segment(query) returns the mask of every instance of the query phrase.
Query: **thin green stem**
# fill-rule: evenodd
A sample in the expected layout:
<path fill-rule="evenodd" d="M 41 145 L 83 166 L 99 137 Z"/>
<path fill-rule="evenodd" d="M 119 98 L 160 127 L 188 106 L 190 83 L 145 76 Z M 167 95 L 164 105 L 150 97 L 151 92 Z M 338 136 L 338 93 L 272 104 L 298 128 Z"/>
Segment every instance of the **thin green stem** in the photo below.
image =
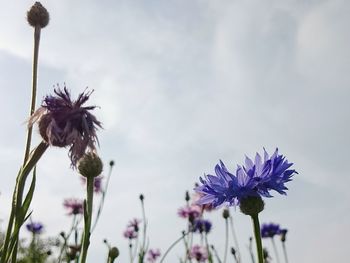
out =
<path fill-rule="evenodd" d="M 213 263 L 213 257 L 209 247 L 208 236 L 207 238 L 207 233 L 204 234 L 204 235 L 206 247 L 208 254 L 208 261 L 209 263 Z"/>
<path fill-rule="evenodd" d="M 272 236 L 271 240 L 274 250 L 276 257 L 276 259 L 277 263 L 280 263 L 279 255 L 277 249 L 275 242 L 273 237 Z"/>
<path fill-rule="evenodd" d="M 231 215 L 229 216 L 231 231 L 235 244 L 236 252 L 238 254 L 237 261 L 239 263 L 241 260 L 241 256 L 240 252 L 239 245 L 237 237 L 234 226 L 233 218 Z"/>
<path fill-rule="evenodd" d="M 261 238 L 260 227 L 258 216 L 258 214 L 251 216 L 253 222 L 254 230 L 255 237 L 257 250 L 258 262 L 260 263 L 264 263 L 263 256 L 263 251 Z"/>
<path fill-rule="evenodd" d="M 40 26 L 36 26 L 34 30 L 34 48 L 33 53 L 32 84 L 31 102 L 30 109 L 30 116 L 34 113 L 35 109 L 36 100 L 37 88 L 37 82 L 38 62 L 39 48 L 40 40 L 41 28 Z M 29 126 L 27 132 L 26 146 L 25 149 L 24 162 L 25 164 L 27 160 L 29 155 L 31 145 L 32 131 L 32 126 Z"/>
<path fill-rule="evenodd" d="M 97 214 L 95 218 L 94 223 L 91 229 L 91 233 L 93 232 L 96 226 L 101 214 L 104 204 L 104 202 L 108 187 L 110 179 L 112 173 L 112 169 L 114 165 L 110 165 L 110 166 L 106 182 L 105 186 L 105 190 L 104 188 L 101 199 L 98 210 Z"/>
<path fill-rule="evenodd" d="M 146 240 L 147 224 L 147 220 L 145 212 L 144 199 L 141 199 L 142 216 L 143 218 L 143 236 L 141 248 L 139 254 L 139 263 L 143 263 L 145 254 L 146 253 L 145 249 L 146 245 Z"/>
<path fill-rule="evenodd" d="M 249 244 L 248 248 L 251 258 L 252 263 L 255 263 L 254 252 L 253 254 L 252 243 L 252 238 L 251 236 L 249 240 Z"/>
<path fill-rule="evenodd" d="M 287 250 L 286 249 L 285 242 L 282 241 L 283 252 L 284 252 L 285 263 L 288 263 Z"/>
<path fill-rule="evenodd" d="M 85 203 L 84 220 L 84 229 L 82 245 L 82 252 L 79 263 L 84 263 L 86 262 L 88 249 L 90 243 L 90 239 L 91 231 L 90 233 L 91 228 L 92 214 L 93 201 L 94 187 L 94 177 L 87 177 L 87 199 Z"/>
<path fill-rule="evenodd" d="M 228 231 L 228 220 L 229 219 L 225 218 L 225 243 L 224 258 L 223 262 L 226 263 L 227 258 L 228 246 L 228 238 L 229 240 Z"/>
<path fill-rule="evenodd" d="M 163 262 L 165 258 L 171 250 L 172 249 L 174 248 L 176 244 L 177 244 L 182 240 L 186 237 L 185 236 L 189 234 L 189 232 L 185 233 L 183 233 L 183 235 L 172 243 L 166 251 L 163 256 L 160 260 L 159 263 L 162 263 Z"/>
<path fill-rule="evenodd" d="M 211 249 L 212 249 L 218 262 L 218 263 L 222 263 L 222 262 L 218 254 L 218 253 L 213 245 L 211 245 Z"/>
<path fill-rule="evenodd" d="M 129 251 L 130 263 L 133 263 L 132 246 L 131 239 L 129 239 Z"/>
<path fill-rule="evenodd" d="M 30 111 L 30 116 L 32 115 L 35 109 L 36 96 L 37 90 L 37 76 L 39 48 L 41 28 L 38 25 L 34 30 L 34 42 L 33 59 L 32 82 L 32 87 Z M 6 258 L 6 256 L 10 238 L 13 228 L 15 217 L 15 212 L 12 207 L 10 215 L 5 241 L 2 251 L 1 263 L 5 263 L 4 253 Z M 32 129 L 31 125 L 27 130 L 27 134 L 25 150 L 23 165 L 24 166 L 28 159 L 30 151 L 31 145 Z M 18 203 L 21 203 L 24 196 L 20 195 L 12 198 L 18 200 Z M 13 262 L 16 262 L 17 244 L 13 256 Z M 19 181 L 17 177 L 16 188 Z M 25 184 L 26 177 L 25 176 L 23 184 Z"/>

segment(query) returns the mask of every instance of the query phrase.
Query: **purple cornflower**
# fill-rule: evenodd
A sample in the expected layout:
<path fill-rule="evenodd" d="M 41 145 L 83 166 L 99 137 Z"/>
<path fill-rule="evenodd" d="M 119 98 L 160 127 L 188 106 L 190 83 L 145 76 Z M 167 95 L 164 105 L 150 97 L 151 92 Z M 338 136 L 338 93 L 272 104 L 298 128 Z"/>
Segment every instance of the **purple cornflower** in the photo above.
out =
<path fill-rule="evenodd" d="M 94 192 L 97 194 L 99 194 L 103 192 L 102 186 L 102 182 L 103 176 L 98 176 L 94 178 Z M 82 176 L 81 179 L 82 180 L 85 185 L 86 183 L 86 178 Z"/>
<path fill-rule="evenodd" d="M 72 198 L 68 199 L 65 199 L 63 203 L 63 205 L 68 211 L 68 215 L 72 215 L 83 214 L 84 210 L 83 207 L 84 205 L 83 200 L 76 199 Z"/>
<path fill-rule="evenodd" d="M 26 227 L 28 231 L 34 234 L 41 234 L 43 230 L 43 224 L 42 224 L 38 222 L 32 222 L 28 224 L 27 223 Z"/>
<path fill-rule="evenodd" d="M 208 252 L 206 248 L 202 246 L 196 245 L 194 245 L 191 249 L 189 253 L 189 257 L 190 259 L 194 259 L 198 261 L 199 262 L 205 262 L 208 258 Z"/>
<path fill-rule="evenodd" d="M 230 205 L 238 205 L 243 198 L 250 197 L 258 197 L 262 196 L 267 197 L 271 197 L 270 191 L 274 190 L 281 194 L 286 194 L 287 187 L 284 184 L 292 179 L 291 178 L 296 171 L 288 168 L 293 164 L 288 162 L 283 155 L 278 155 L 278 148 L 270 158 L 264 148 L 264 160 L 257 152 L 254 162 L 246 156 L 245 166 L 238 165 L 235 174 L 229 172 L 222 161 L 214 167 L 216 176 L 212 175 L 205 175 L 204 179 L 200 178 L 201 185 L 195 188 L 195 190 L 203 195 L 197 203 L 200 205 L 207 204 L 212 204 L 215 208 L 227 202 Z"/>
<path fill-rule="evenodd" d="M 197 218 L 201 215 L 201 210 L 200 206 L 196 205 L 190 205 L 192 206 L 187 206 L 179 208 L 178 211 L 178 215 L 182 218 L 187 218 L 191 220 L 193 220 Z"/>
<path fill-rule="evenodd" d="M 128 227 L 123 233 L 123 235 L 124 237 L 129 239 L 133 239 L 137 238 L 138 234 L 137 230 L 136 232 L 134 228 Z"/>
<path fill-rule="evenodd" d="M 59 87 L 54 90 L 55 95 L 49 95 L 45 97 L 40 108 L 35 111 L 29 120 L 29 126 L 33 126 L 33 123 L 38 122 L 40 133 L 42 137 L 48 144 L 59 147 L 65 147 L 69 146 L 69 155 L 73 168 L 77 162 L 84 154 L 88 148 L 91 150 L 95 150 L 95 145 L 98 141 L 96 133 L 97 127 L 102 128 L 101 123 L 89 112 L 95 108 L 95 106 L 82 106 L 89 98 L 92 92 L 85 93 L 81 93 L 76 101 L 72 101 L 70 94 L 65 86 L 63 92 Z"/>
<path fill-rule="evenodd" d="M 212 223 L 208 220 L 202 219 L 196 219 L 193 224 L 193 232 L 205 233 L 209 233 L 212 227 Z"/>
<path fill-rule="evenodd" d="M 277 235 L 281 234 L 281 230 L 279 225 L 277 224 L 272 223 L 268 224 L 263 224 L 261 228 L 261 237 L 264 238 L 272 238 L 276 235 Z"/>
<path fill-rule="evenodd" d="M 159 249 L 149 249 L 148 252 L 147 260 L 152 263 L 156 262 L 157 258 L 160 257 L 161 254 Z"/>

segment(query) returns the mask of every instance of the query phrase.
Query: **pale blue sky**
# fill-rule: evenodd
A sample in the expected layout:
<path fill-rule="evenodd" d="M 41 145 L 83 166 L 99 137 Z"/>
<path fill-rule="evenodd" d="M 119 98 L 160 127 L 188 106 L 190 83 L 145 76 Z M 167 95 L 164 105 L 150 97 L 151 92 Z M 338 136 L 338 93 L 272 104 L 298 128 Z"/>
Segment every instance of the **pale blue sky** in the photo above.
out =
<path fill-rule="evenodd" d="M 123 251 L 120 262 L 127 261 L 127 243 L 122 237 L 123 229 L 130 218 L 141 215 L 138 203 L 138 193 L 145 193 L 150 226 L 150 245 L 165 250 L 168 244 L 177 238 L 185 223 L 176 217 L 177 208 L 181 206 L 183 195 L 203 173 L 212 173 L 217 160 L 222 159 L 231 169 L 244 160 L 244 154 L 252 155 L 266 147 L 270 152 L 277 146 L 294 164 L 299 173 L 289 185 L 288 197 L 278 196 L 268 200 L 261 220 L 278 222 L 290 229 L 288 241 L 291 262 L 340 262 L 346 259 L 346 235 L 350 234 L 349 176 L 348 171 L 350 140 L 349 84 L 350 42 L 349 19 L 350 5 L 346 0 L 312 1 L 184 0 L 170 1 L 42 1 L 51 14 L 50 25 L 43 30 L 40 54 L 39 85 L 38 103 L 45 94 L 51 93 L 53 84 L 65 82 L 75 96 L 87 86 L 95 90 L 90 103 L 102 107 L 95 112 L 103 122 L 105 129 L 100 132 L 100 155 L 108 162 L 111 158 L 117 162 L 100 223 L 94 233 L 89 262 L 99 262 L 106 254 L 101 240 L 106 237 Z M 31 68 L 32 30 L 25 22 L 25 13 L 32 1 L 0 1 L 0 87 L 1 91 L 0 106 L 3 117 L 3 128 L 0 132 L 0 163 L 3 172 L 0 201 L 2 205 L 0 216 L 6 222 L 15 175 L 22 158 L 30 90 Z M 70 169 L 66 150 L 51 148 L 39 165 L 38 184 L 33 202 L 34 218 L 45 223 L 47 235 L 56 235 L 70 223 L 62 207 L 62 200 L 67 197 L 83 197 L 83 192 L 76 174 Z M 251 232 L 250 220 L 236 212 L 236 224 L 242 248 Z M 214 236 L 219 248 L 223 246 L 223 223 L 219 213 L 211 216 L 214 220 Z M 169 257 L 169 262 L 175 262 L 182 250 L 175 250 Z M 249 262 L 246 250 L 243 257 Z"/>

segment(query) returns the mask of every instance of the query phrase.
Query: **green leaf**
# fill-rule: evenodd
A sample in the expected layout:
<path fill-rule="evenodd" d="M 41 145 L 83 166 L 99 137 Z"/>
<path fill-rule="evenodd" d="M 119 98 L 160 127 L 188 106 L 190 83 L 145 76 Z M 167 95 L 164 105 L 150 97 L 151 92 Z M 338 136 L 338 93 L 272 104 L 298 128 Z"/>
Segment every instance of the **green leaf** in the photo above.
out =
<path fill-rule="evenodd" d="M 32 200 L 34 191 L 35 190 L 36 176 L 36 167 L 35 165 L 33 172 L 33 176 L 31 184 L 28 192 L 26 196 L 20 211 L 20 216 L 21 222 L 20 220 L 20 225 L 22 225 L 28 217 L 26 217 L 26 215 Z"/>

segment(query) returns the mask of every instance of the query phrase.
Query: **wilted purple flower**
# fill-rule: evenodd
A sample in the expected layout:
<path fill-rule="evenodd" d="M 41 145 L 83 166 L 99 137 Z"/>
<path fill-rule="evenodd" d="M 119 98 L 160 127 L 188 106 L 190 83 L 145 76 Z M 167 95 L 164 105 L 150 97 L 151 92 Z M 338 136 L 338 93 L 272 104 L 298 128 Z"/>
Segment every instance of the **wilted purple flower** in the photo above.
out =
<path fill-rule="evenodd" d="M 103 189 L 102 188 L 102 182 L 103 176 L 98 176 L 94 178 L 94 192 L 97 194 L 102 193 Z M 82 180 L 85 185 L 86 183 L 86 178 L 82 176 L 81 179 Z"/>
<path fill-rule="evenodd" d="M 294 170 L 288 169 L 292 164 L 287 161 L 283 155 L 278 155 L 278 150 L 276 149 L 275 153 L 270 157 L 264 149 L 264 161 L 257 152 L 254 163 L 250 158 L 246 157 L 245 166 L 238 165 L 235 174 L 229 172 L 222 161 L 215 166 L 215 170 L 216 176 L 212 175 L 205 175 L 204 179 L 200 178 L 201 185 L 195 188 L 195 190 L 203 195 L 197 203 L 200 205 L 207 204 L 211 204 L 215 207 L 217 207 L 224 203 L 227 203 L 231 205 L 238 205 L 243 198 L 250 197 L 258 197 L 262 196 L 267 197 L 272 197 L 269 191 L 274 190 L 282 194 L 286 194 L 285 191 L 287 189 L 284 184 L 290 180 L 294 173 L 298 173 Z"/>
<path fill-rule="evenodd" d="M 261 237 L 264 238 L 272 238 L 276 235 L 279 235 L 281 232 L 280 226 L 277 224 L 271 223 L 269 224 L 263 224 L 261 227 Z"/>
<path fill-rule="evenodd" d="M 76 101 L 72 101 L 70 94 L 65 86 L 63 91 L 58 88 L 54 90 L 55 96 L 49 95 L 45 97 L 40 108 L 36 110 L 29 120 L 29 126 L 32 126 L 34 122 L 38 122 L 40 133 L 42 137 L 48 144 L 59 147 L 65 147 L 69 146 L 69 155 L 73 166 L 75 166 L 77 162 L 84 154 L 87 148 L 91 150 L 95 150 L 95 145 L 98 141 L 96 133 L 97 128 L 101 127 L 101 123 L 89 111 L 94 109 L 96 106 L 90 106 L 84 107 L 82 106 L 89 98 L 92 92 L 86 93 L 81 93 Z"/>
<path fill-rule="evenodd" d="M 32 222 L 28 224 L 27 223 L 26 227 L 28 231 L 34 234 L 41 234 L 43 229 L 43 224 L 42 224 L 38 222 Z"/>
<path fill-rule="evenodd" d="M 128 227 L 123 233 L 123 235 L 124 237 L 129 239 L 133 239 L 137 238 L 138 234 L 137 230 L 136 232 L 134 228 Z"/>
<path fill-rule="evenodd" d="M 182 218 L 188 218 L 192 220 L 196 219 L 197 218 L 201 215 L 201 208 L 197 205 L 190 205 L 192 206 L 187 206 L 179 208 L 178 211 L 178 215 Z"/>
<path fill-rule="evenodd" d="M 63 205 L 68 211 L 68 215 L 72 215 L 83 214 L 84 210 L 84 204 L 83 200 L 76 199 L 72 198 L 68 199 L 65 199 L 63 203 Z"/>
<path fill-rule="evenodd" d="M 156 262 L 157 258 L 160 257 L 161 254 L 159 249 L 149 249 L 148 252 L 147 260 L 152 263 Z"/>
<path fill-rule="evenodd" d="M 208 258 L 208 252 L 206 248 L 202 246 L 196 245 L 194 245 L 191 249 L 189 254 L 189 258 L 197 260 L 199 262 L 205 262 Z"/>

